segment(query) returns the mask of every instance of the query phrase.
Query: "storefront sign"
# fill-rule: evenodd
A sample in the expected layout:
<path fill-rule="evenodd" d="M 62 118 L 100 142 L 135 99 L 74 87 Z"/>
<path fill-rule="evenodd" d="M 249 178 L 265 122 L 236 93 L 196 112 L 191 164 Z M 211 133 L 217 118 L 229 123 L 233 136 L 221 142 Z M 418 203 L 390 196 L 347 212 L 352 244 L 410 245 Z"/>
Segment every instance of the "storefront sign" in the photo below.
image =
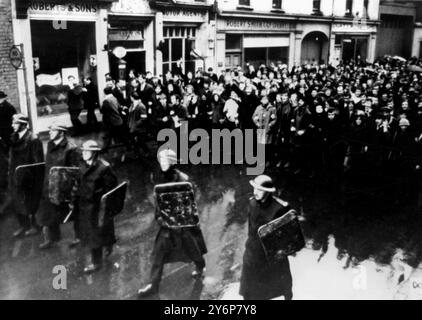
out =
<path fill-rule="evenodd" d="M 143 34 L 142 30 L 109 30 L 109 41 L 140 41 L 144 40 L 143 38 Z"/>
<path fill-rule="evenodd" d="M 376 32 L 376 28 L 375 26 L 371 26 L 364 23 L 361 24 L 355 23 L 351 24 L 333 24 L 333 27 L 332 32 L 337 33 L 369 33 Z"/>
<path fill-rule="evenodd" d="M 276 31 L 278 32 L 283 31 L 290 31 L 291 25 L 287 23 L 277 21 L 265 20 L 252 20 L 237 18 L 232 19 L 218 20 L 218 30 L 235 31 L 263 31 L 267 32 Z"/>
<path fill-rule="evenodd" d="M 198 11 L 194 11 L 182 9 L 164 9 L 163 12 L 163 17 L 165 21 L 173 21 L 194 22 L 204 22 L 204 21 L 206 17 L 205 12 Z"/>
<path fill-rule="evenodd" d="M 96 3 L 86 3 L 78 2 L 63 4 L 58 4 L 53 1 L 30 1 L 28 7 L 28 14 L 32 15 L 41 14 L 55 14 L 66 15 L 77 14 L 88 15 L 97 14 L 99 11 L 99 5 Z"/>
<path fill-rule="evenodd" d="M 151 11 L 146 0 L 120 0 L 117 2 L 113 3 L 111 8 L 111 12 L 118 13 L 150 13 Z"/>
<path fill-rule="evenodd" d="M 21 51 L 18 46 L 13 46 L 10 50 L 9 54 L 9 58 L 12 65 L 15 69 L 19 69 L 21 66 L 23 62 L 23 56 Z"/>

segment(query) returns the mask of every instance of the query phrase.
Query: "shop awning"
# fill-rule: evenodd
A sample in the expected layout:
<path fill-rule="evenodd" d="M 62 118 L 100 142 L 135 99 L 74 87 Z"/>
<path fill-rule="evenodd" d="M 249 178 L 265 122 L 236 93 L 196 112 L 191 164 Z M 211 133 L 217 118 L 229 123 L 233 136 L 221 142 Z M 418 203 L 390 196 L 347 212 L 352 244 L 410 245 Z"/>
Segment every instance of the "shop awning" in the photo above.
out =
<path fill-rule="evenodd" d="M 277 36 L 245 36 L 244 39 L 243 47 L 246 48 L 257 48 L 278 47 L 289 47 L 290 42 L 290 38 L 289 37 Z"/>

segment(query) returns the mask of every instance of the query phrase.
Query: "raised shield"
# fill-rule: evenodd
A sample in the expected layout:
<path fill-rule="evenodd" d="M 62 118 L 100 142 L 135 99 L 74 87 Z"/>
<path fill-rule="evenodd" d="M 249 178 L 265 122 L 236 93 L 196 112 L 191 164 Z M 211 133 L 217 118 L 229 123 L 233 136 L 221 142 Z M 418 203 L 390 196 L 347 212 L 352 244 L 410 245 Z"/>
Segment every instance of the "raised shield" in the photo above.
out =
<path fill-rule="evenodd" d="M 302 249 L 305 245 L 305 240 L 302 232 L 297 214 L 295 210 L 291 210 L 281 217 L 272 221 L 265 225 L 261 226 L 258 230 L 258 235 L 261 241 L 269 263 L 276 263 L 287 256 L 295 253 Z"/>
<path fill-rule="evenodd" d="M 53 167 L 50 169 L 49 176 L 48 193 L 51 203 L 58 205 L 71 202 L 71 198 L 72 190 L 79 180 L 81 172 L 79 168 L 75 167 Z"/>
<path fill-rule="evenodd" d="M 123 183 L 107 193 L 101 198 L 101 202 L 99 218 L 99 225 L 103 227 L 105 220 L 106 217 L 111 218 L 115 217 L 123 211 L 126 195 L 128 184 L 127 182 L 123 182 Z"/>
<path fill-rule="evenodd" d="M 163 224 L 171 228 L 181 228 L 198 226 L 199 222 L 199 217 L 192 184 L 188 182 L 181 182 L 179 183 L 170 183 L 157 185 L 154 187 L 154 191 L 160 216 L 163 222 Z"/>
<path fill-rule="evenodd" d="M 15 176 L 16 188 L 19 190 L 29 190 L 34 193 L 42 192 L 43 187 L 45 166 L 45 162 L 41 162 L 43 163 L 38 163 L 18 166 L 15 172 Z"/>

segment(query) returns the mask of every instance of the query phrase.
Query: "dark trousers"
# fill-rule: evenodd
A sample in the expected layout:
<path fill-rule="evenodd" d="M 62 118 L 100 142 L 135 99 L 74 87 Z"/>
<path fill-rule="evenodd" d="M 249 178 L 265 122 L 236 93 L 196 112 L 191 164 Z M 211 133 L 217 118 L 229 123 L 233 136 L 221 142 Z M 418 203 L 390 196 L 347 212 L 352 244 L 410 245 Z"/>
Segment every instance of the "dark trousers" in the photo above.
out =
<path fill-rule="evenodd" d="M 97 265 L 102 264 L 103 253 L 102 252 L 102 247 L 99 248 L 91 249 L 91 260 L 92 264 Z"/>
<path fill-rule="evenodd" d="M 31 218 L 29 216 L 21 214 L 16 214 L 16 216 L 19 226 L 25 230 L 27 230 L 31 228 Z"/>
<path fill-rule="evenodd" d="M 139 148 L 146 154 L 150 154 L 150 150 L 147 145 L 146 142 L 146 138 L 147 140 L 146 134 L 144 134 L 140 132 L 132 132 L 130 136 L 131 138 L 132 143 L 134 147 L 134 150 L 136 154 L 139 154 Z"/>
<path fill-rule="evenodd" d="M 127 127 L 124 125 L 119 125 L 121 126 L 116 126 L 110 127 L 105 137 L 104 136 L 105 144 L 105 149 L 107 149 L 111 146 L 111 142 L 113 139 L 122 143 L 129 149 L 130 149 L 131 145 L 129 137 L 129 133 Z"/>
<path fill-rule="evenodd" d="M 161 281 L 164 265 L 164 257 L 159 258 L 157 257 L 153 262 L 151 270 L 151 283 L 153 287 L 154 288 L 158 290 Z M 198 270 L 202 270 L 205 266 L 205 260 L 202 256 L 201 259 L 193 262 Z"/>
<path fill-rule="evenodd" d="M 95 113 L 95 108 L 90 106 L 88 107 L 87 108 L 87 124 L 93 125 L 97 125 L 98 121 L 96 116 Z"/>
<path fill-rule="evenodd" d="M 80 115 L 82 110 L 69 110 L 70 117 L 73 127 L 76 133 L 80 131 L 82 127 L 82 123 L 79 118 Z"/>

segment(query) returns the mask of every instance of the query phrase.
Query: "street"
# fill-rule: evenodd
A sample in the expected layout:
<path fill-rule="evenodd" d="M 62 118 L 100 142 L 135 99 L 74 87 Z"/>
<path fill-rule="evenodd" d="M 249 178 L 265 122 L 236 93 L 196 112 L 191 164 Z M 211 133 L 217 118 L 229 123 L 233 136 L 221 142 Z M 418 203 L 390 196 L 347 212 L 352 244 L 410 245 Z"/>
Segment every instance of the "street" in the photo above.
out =
<path fill-rule="evenodd" d="M 289 257 L 293 279 L 293 299 L 422 299 L 422 269 L 417 269 L 422 257 L 422 215 L 413 207 L 403 208 L 380 205 L 361 196 L 352 198 L 340 197 L 336 191 L 328 191 L 320 181 L 271 172 L 281 193 L 281 197 L 289 202 L 303 217 L 302 227 L 307 241 L 307 246 L 294 257 Z M 116 220 L 117 245 L 102 270 L 92 275 L 84 275 L 82 271 L 87 254 L 82 248 L 68 249 L 72 236 L 72 223 L 62 225 L 63 239 L 58 246 L 48 251 L 39 251 L 38 246 L 42 240 L 40 235 L 30 238 L 12 239 L 11 234 L 16 227 L 16 221 L 12 215 L 0 221 L 0 299 L 137 299 L 136 291 L 149 281 L 150 256 L 158 227 L 154 221 L 154 209 L 152 203 L 151 163 L 131 161 L 123 164 L 113 159 L 112 152 L 108 155 L 120 181 L 129 180 L 129 190 L 124 211 Z M 247 205 L 252 189 L 249 183 L 250 178 L 240 166 L 210 166 L 182 167 L 195 184 L 202 228 L 208 248 L 206 272 L 202 282 L 191 279 L 192 265 L 180 263 L 166 265 L 159 295 L 160 299 L 194 300 L 199 299 L 239 299 L 238 286 L 247 231 Z M 67 273 L 66 290 L 56 290 L 53 286 L 53 268 L 58 265 L 65 266 Z"/>

